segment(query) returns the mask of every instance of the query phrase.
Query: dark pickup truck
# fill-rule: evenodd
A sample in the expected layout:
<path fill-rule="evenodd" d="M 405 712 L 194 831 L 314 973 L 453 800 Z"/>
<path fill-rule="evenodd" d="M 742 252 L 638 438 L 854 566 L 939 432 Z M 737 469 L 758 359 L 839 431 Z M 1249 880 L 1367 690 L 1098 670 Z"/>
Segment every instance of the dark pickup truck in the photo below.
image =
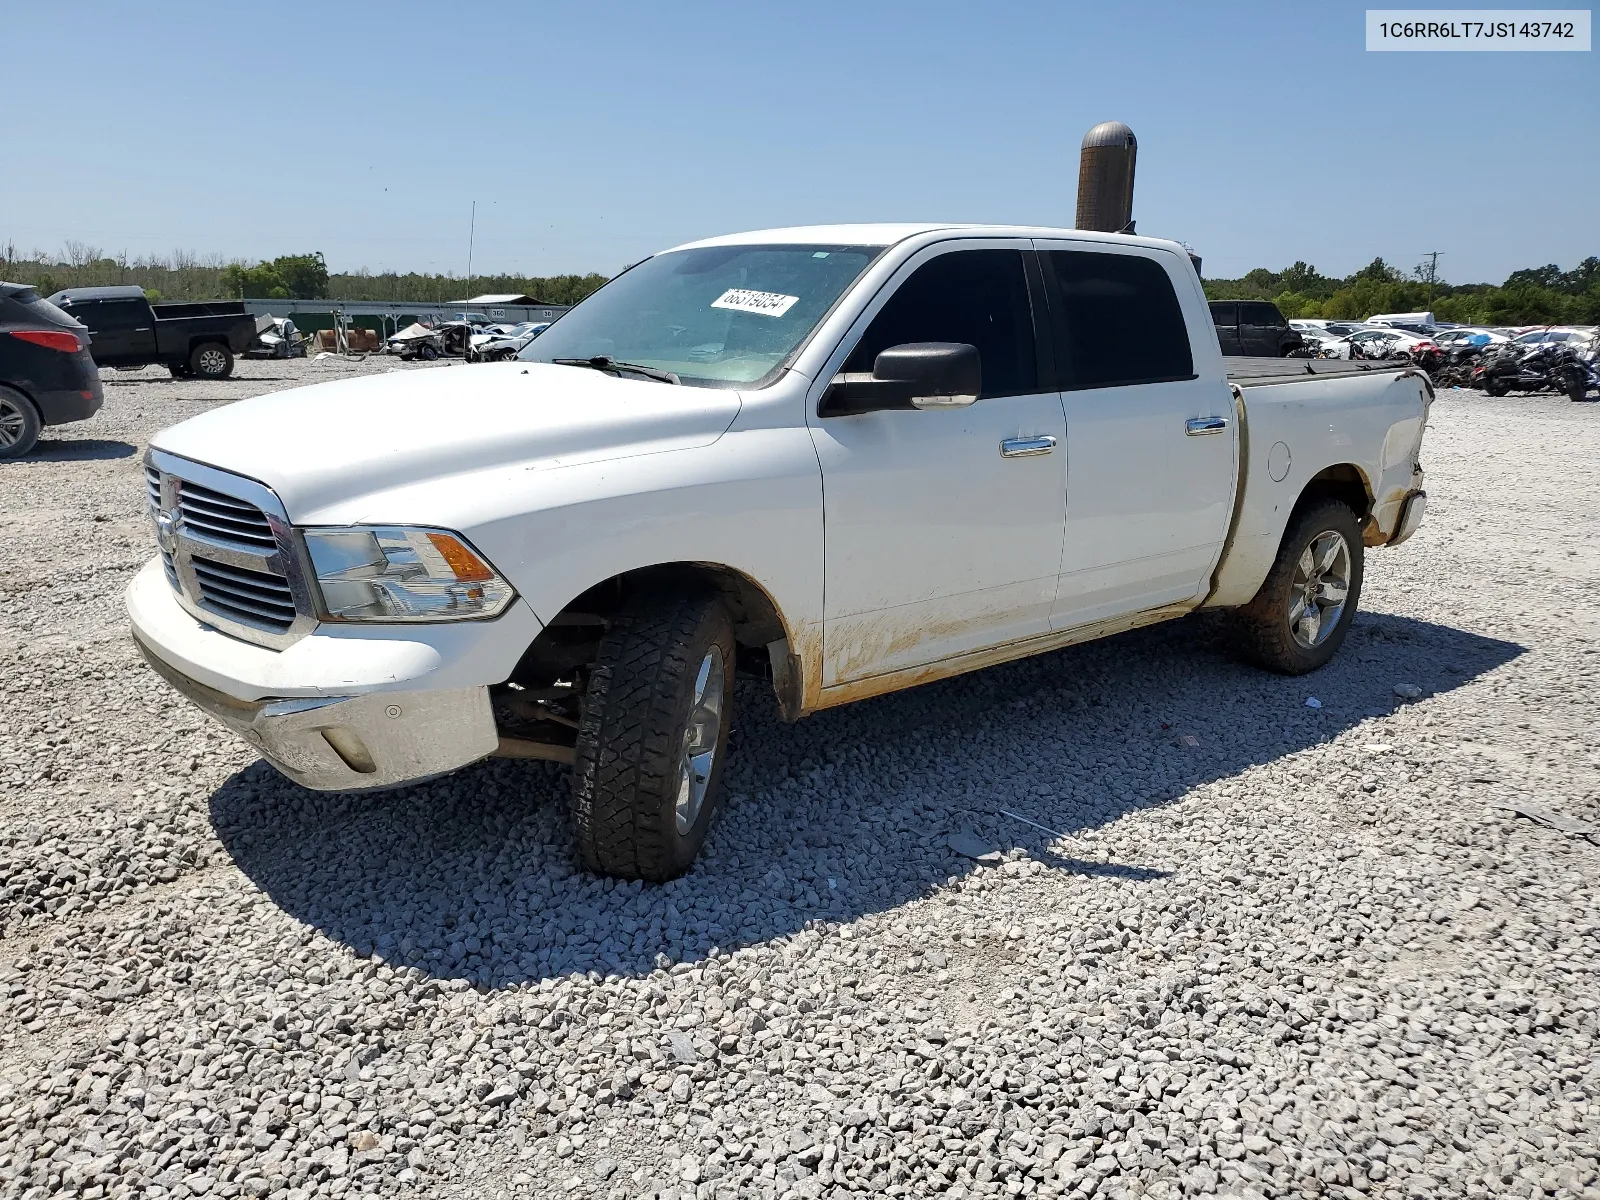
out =
<path fill-rule="evenodd" d="M 1304 340 L 1298 332 L 1290 327 L 1278 308 L 1269 301 L 1210 301 L 1209 305 L 1223 355 L 1250 357 L 1285 357 L 1303 346 Z"/>
<path fill-rule="evenodd" d="M 139 286 L 70 288 L 56 293 L 49 300 L 89 329 L 91 337 L 90 351 L 97 365 L 127 369 L 162 362 L 176 378 L 224 379 L 231 375 L 235 356 L 242 353 L 255 338 L 259 324 L 270 323 L 269 318 L 257 318 L 247 314 L 242 303 L 225 301 L 151 304 Z"/>

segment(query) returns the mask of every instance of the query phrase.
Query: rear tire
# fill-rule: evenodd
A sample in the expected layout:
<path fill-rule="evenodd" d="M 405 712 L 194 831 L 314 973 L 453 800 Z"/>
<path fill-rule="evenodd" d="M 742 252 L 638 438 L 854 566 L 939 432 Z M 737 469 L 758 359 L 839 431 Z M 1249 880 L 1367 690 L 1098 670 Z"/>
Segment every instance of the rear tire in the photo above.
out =
<path fill-rule="evenodd" d="M 194 377 L 210 380 L 221 380 L 230 377 L 233 369 L 234 361 L 232 351 L 226 346 L 215 342 L 201 344 L 194 349 L 189 360 L 189 370 Z"/>
<path fill-rule="evenodd" d="M 573 775 L 575 828 L 580 852 L 589 869 L 606 875 L 660 882 L 680 876 L 692 866 L 718 803 L 730 723 L 735 649 L 731 619 L 719 596 L 705 591 L 683 591 L 633 599 L 615 617 L 601 644 L 587 687 L 578 734 Z"/>
<path fill-rule="evenodd" d="M 1319 669 L 1337 652 L 1357 611 L 1363 575 L 1363 545 L 1358 517 L 1347 505 L 1334 499 L 1313 502 L 1293 516 L 1272 568 L 1252 602 L 1234 612 L 1239 649 L 1246 658 L 1267 669 L 1292 676 Z"/>
<path fill-rule="evenodd" d="M 42 419 L 38 410 L 27 397 L 12 388 L 0 386 L 0 459 L 20 458 L 33 450 L 42 428 Z"/>

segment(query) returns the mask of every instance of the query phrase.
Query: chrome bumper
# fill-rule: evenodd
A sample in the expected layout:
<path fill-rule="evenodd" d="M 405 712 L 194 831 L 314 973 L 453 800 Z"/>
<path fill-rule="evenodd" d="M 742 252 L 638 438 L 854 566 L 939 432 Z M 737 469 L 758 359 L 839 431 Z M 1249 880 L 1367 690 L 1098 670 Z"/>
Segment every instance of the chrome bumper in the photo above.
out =
<path fill-rule="evenodd" d="M 178 692 L 257 749 L 283 774 L 311 790 L 356 791 L 393 787 L 442 775 L 493 753 L 499 741 L 487 688 L 480 686 L 434 691 L 242 701 L 181 674 L 135 635 L 134 640 L 152 668 Z"/>
<path fill-rule="evenodd" d="M 1421 524 L 1426 511 L 1427 495 L 1425 491 L 1418 490 L 1410 494 L 1403 504 L 1394 536 L 1389 540 L 1388 545 L 1395 546 L 1407 540 Z"/>

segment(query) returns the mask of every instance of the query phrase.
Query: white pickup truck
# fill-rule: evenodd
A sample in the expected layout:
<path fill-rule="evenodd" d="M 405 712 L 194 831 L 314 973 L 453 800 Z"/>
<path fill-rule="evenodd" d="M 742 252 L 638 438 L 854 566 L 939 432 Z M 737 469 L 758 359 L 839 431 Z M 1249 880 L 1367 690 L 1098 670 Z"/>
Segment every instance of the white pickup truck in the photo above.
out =
<path fill-rule="evenodd" d="M 1267 668 L 1296 674 L 1322 666 L 1340 645 L 1358 604 L 1365 548 L 1402 542 L 1426 507 L 1418 453 L 1432 393 L 1425 375 L 1389 365 L 1223 359 L 1201 284 L 1183 247 L 1166 240 L 1045 228 L 860 224 L 717 237 L 658 254 L 622 273 L 506 363 L 385 374 L 271 394 L 212 411 L 158 434 L 145 464 L 160 550 L 126 594 L 135 639 L 156 671 L 305 787 L 343 792 L 426 780 L 494 754 L 572 762 L 578 846 L 593 870 L 659 881 L 689 869 L 716 806 L 736 670 L 769 677 L 785 719 L 1212 607 L 1234 610 L 1241 650 Z"/>

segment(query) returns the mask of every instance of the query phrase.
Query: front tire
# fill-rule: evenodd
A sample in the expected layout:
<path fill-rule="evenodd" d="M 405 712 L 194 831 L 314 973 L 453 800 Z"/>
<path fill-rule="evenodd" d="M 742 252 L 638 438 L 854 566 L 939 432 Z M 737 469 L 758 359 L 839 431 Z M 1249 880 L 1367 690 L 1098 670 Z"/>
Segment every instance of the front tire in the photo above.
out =
<path fill-rule="evenodd" d="M 233 369 L 234 361 L 231 349 L 219 343 L 204 343 L 194 348 L 189 361 L 189 368 L 194 377 L 209 380 L 220 380 L 230 378 Z"/>
<path fill-rule="evenodd" d="M 1295 676 L 1316 670 L 1330 660 L 1344 640 L 1358 606 L 1364 567 L 1360 524 L 1354 512 L 1342 502 L 1323 499 L 1296 513 L 1283 539 L 1277 559 L 1253 601 L 1236 612 L 1239 647 L 1244 656 L 1263 668 Z"/>
<path fill-rule="evenodd" d="M 11 388 L 0 386 L 0 459 L 20 458 L 33 450 L 42 428 L 42 419 L 38 410 L 27 397 Z"/>
<path fill-rule="evenodd" d="M 574 815 L 578 846 L 587 867 L 600 874 L 659 882 L 678 877 L 691 867 L 717 806 L 730 726 L 735 650 L 731 619 L 719 596 L 706 591 L 684 591 L 631 600 L 614 618 L 602 642 L 588 681 L 578 735 L 574 771 Z"/>

